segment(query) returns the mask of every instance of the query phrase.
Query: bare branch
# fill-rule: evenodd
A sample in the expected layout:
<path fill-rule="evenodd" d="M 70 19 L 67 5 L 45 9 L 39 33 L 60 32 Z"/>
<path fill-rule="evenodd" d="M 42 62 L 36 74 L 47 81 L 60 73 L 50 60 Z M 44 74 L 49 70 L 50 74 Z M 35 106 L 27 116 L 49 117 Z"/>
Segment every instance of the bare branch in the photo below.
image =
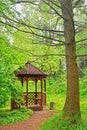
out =
<path fill-rule="evenodd" d="M 77 43 L 82 42 L 87 40 L 87 38 L 83 39 L 82 39 L 78 41 L 75 42 Z"/>
<path fill-rule="evenodd" d="M 63 8 L 54 2 L 53 0 L 50 0 L 50 2 L 52 2 L 57 7 L 59 8 L 62 9 Z M 49 1 L 49 0 L 48 0 Z"/>
<path fill-rule="evenodd" d="M 65 46 L 65 44 L 57 44 L 53 43 L 55 44 L 45 44 L 48 46 Z"/>
<path fill-rule="evenodd" d="M 38 5 L 38 3 L 36 3 L 40 1 L 35 2 L 35 1 L 32 2 L 28 0 L 17 0 L 16 4 L 17 2 L 17 4 L 24 3 L 29 3 L 34 5 Z"/>
<path fill-rule="evenodd" d="M 87 56 L 87 54 L 83 54 L 81 55 L 77 55 L 77 57 L 83 57 Z"/>
<path fill-rule="evenodd" d="M 39 57 L 44 57 L 48 56 L 46 57 L 51 56 L 61 56 L 65 57 L 65 55 L 61 54 L 40 54 L 42 55 L 38 54 L 34 54 L 34 56 Z"/>

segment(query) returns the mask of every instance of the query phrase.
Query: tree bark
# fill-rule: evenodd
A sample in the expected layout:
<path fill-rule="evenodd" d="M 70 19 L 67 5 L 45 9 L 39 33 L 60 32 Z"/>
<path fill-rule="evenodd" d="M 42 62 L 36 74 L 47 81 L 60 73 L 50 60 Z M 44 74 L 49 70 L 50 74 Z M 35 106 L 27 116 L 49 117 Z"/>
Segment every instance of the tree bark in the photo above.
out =
<path fill-rule="evenodd" d="M 75 33 L 74 29 L 75 30 L 73 18 L 73 17 L 72 0 L 60 0 L 61 5 L 62 9 L 63 16 L 64 18 L 64 29 L 65 37 L 65 41 L 66 45 L 65 43 L 66 58 L 66 62 L 67 78 L 67 90 L 66 99 L 64 107 L 64 115 L 65 115 L 71 119 L 71 120 L 74 119 L 74 116 L 80 117 L 80 106 L 79 89 L 79 80 L 78 69 L 76 61 L 76 48 L 75 37 Z"/>

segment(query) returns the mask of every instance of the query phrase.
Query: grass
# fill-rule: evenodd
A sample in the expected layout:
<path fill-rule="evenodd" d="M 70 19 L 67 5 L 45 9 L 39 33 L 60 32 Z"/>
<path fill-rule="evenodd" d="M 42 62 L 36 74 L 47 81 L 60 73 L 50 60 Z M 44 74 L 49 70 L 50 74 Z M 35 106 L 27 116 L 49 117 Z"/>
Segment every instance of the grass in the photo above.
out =
<path fill-rule="evenodd" d="M 54 108 L 56 112 L 59 111 L 61 111 L 63 107 L 65 100 L 65 95 L 57 94 L 50 94 L 52 95 L 48 94 L 47 95 L 47 103 L 46 104 L 48 109 L 50 109 L 50 102 L 54 102 Z"/>
<path fill-rule="evenodd" d="M 87 130 L 87 99 L 85 98 L 85 94 L 82 98 L 81 96 L 81 103 L 80 101 L 81 107 L 81 112 L 82 120 L 80 121 L 77 122 L 79 123 L 72 125 L 74 124 L 72 124 L 68 121 L 64 121 L 62 118 L 62 111 L 65 100 L 65 96 L 61 94 L 57 95 L 54 95 L 50 97 L 48 94 L 47 106 L 49 107 L 49 103 L 50 101 L 54 101 L 55 103 L 55 108 L 54 108 L 56 112 L 56 114 L 52 117 L 47 120 L 38 130 Z"/>
<path fill-rule="evenodd" d="M 30 116 L 34 113 L 32 111 L 26 108 L 21 108 L 20 110 L 6 111 L 0 111 L 0 125 L 5 125 L 11 123 L 13 123 L 25 120 L 29 118 L 29 116 Z"/>
<path fill-rule="evenodd" d="M 40 129 L 37 130 L 87 130 L 87 119 L 84 121 L 80 122 L 79 121 L 77 125 L 74 124 L 74 125 L 69 122 L 70 121 L 64 121 L 61 117 L 63 116 L 60 114 L 56 114 L 56 115 L 50 118 L 42 125 Z"/>

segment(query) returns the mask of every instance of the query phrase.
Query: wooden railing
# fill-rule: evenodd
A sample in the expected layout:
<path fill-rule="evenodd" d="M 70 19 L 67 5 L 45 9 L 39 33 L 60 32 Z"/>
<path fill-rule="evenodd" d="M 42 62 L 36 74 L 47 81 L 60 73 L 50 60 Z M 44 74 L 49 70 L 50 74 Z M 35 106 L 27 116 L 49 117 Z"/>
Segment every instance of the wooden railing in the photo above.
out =
<path fill-rule="evenodd" d="M 24 94 L 24 98 L 26 106 L 33 105 L 35 105 L 36 104 L 41 106 L 46 105 L 46 93 L 36 92 L 27 92 L 29 93 L 25 92 Z"/>
<path fill-rule="evenodd" d="M 23 94 L 24 99 L 24 103 L 21 103 L 21 100 L 19 99 L 20 104 L 19 102 L 19 104 L 12 100 L 11 101 L 11 108 L 14 109 L 20 109 L 20 106 L 23 105 L 27 106 L 27 107 L 31 105 L 37 105 L 42 106 L 42 107 L 46 105 L 46 94 L 44 91 L 43 93 L 39 92 L 27 92 L 29 93 L 25 92 Z"/>

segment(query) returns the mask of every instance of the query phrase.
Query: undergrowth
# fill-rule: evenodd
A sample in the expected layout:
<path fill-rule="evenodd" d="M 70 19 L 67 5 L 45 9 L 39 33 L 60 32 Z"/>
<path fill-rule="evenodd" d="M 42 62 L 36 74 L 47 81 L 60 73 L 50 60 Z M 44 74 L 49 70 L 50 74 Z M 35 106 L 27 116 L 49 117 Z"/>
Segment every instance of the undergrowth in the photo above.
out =
<path fill-rule="evenodd" d="M 24 108 L 19 109 L 21 110 L 6 111 L 0 111 L 0 125 L 5 125 L 11 123 L 19 122 L 20 121 L 27 120 L 29 117 L 30 116 L 33 114 L 32 110 L 28 109 L 24 107 Z"/>

